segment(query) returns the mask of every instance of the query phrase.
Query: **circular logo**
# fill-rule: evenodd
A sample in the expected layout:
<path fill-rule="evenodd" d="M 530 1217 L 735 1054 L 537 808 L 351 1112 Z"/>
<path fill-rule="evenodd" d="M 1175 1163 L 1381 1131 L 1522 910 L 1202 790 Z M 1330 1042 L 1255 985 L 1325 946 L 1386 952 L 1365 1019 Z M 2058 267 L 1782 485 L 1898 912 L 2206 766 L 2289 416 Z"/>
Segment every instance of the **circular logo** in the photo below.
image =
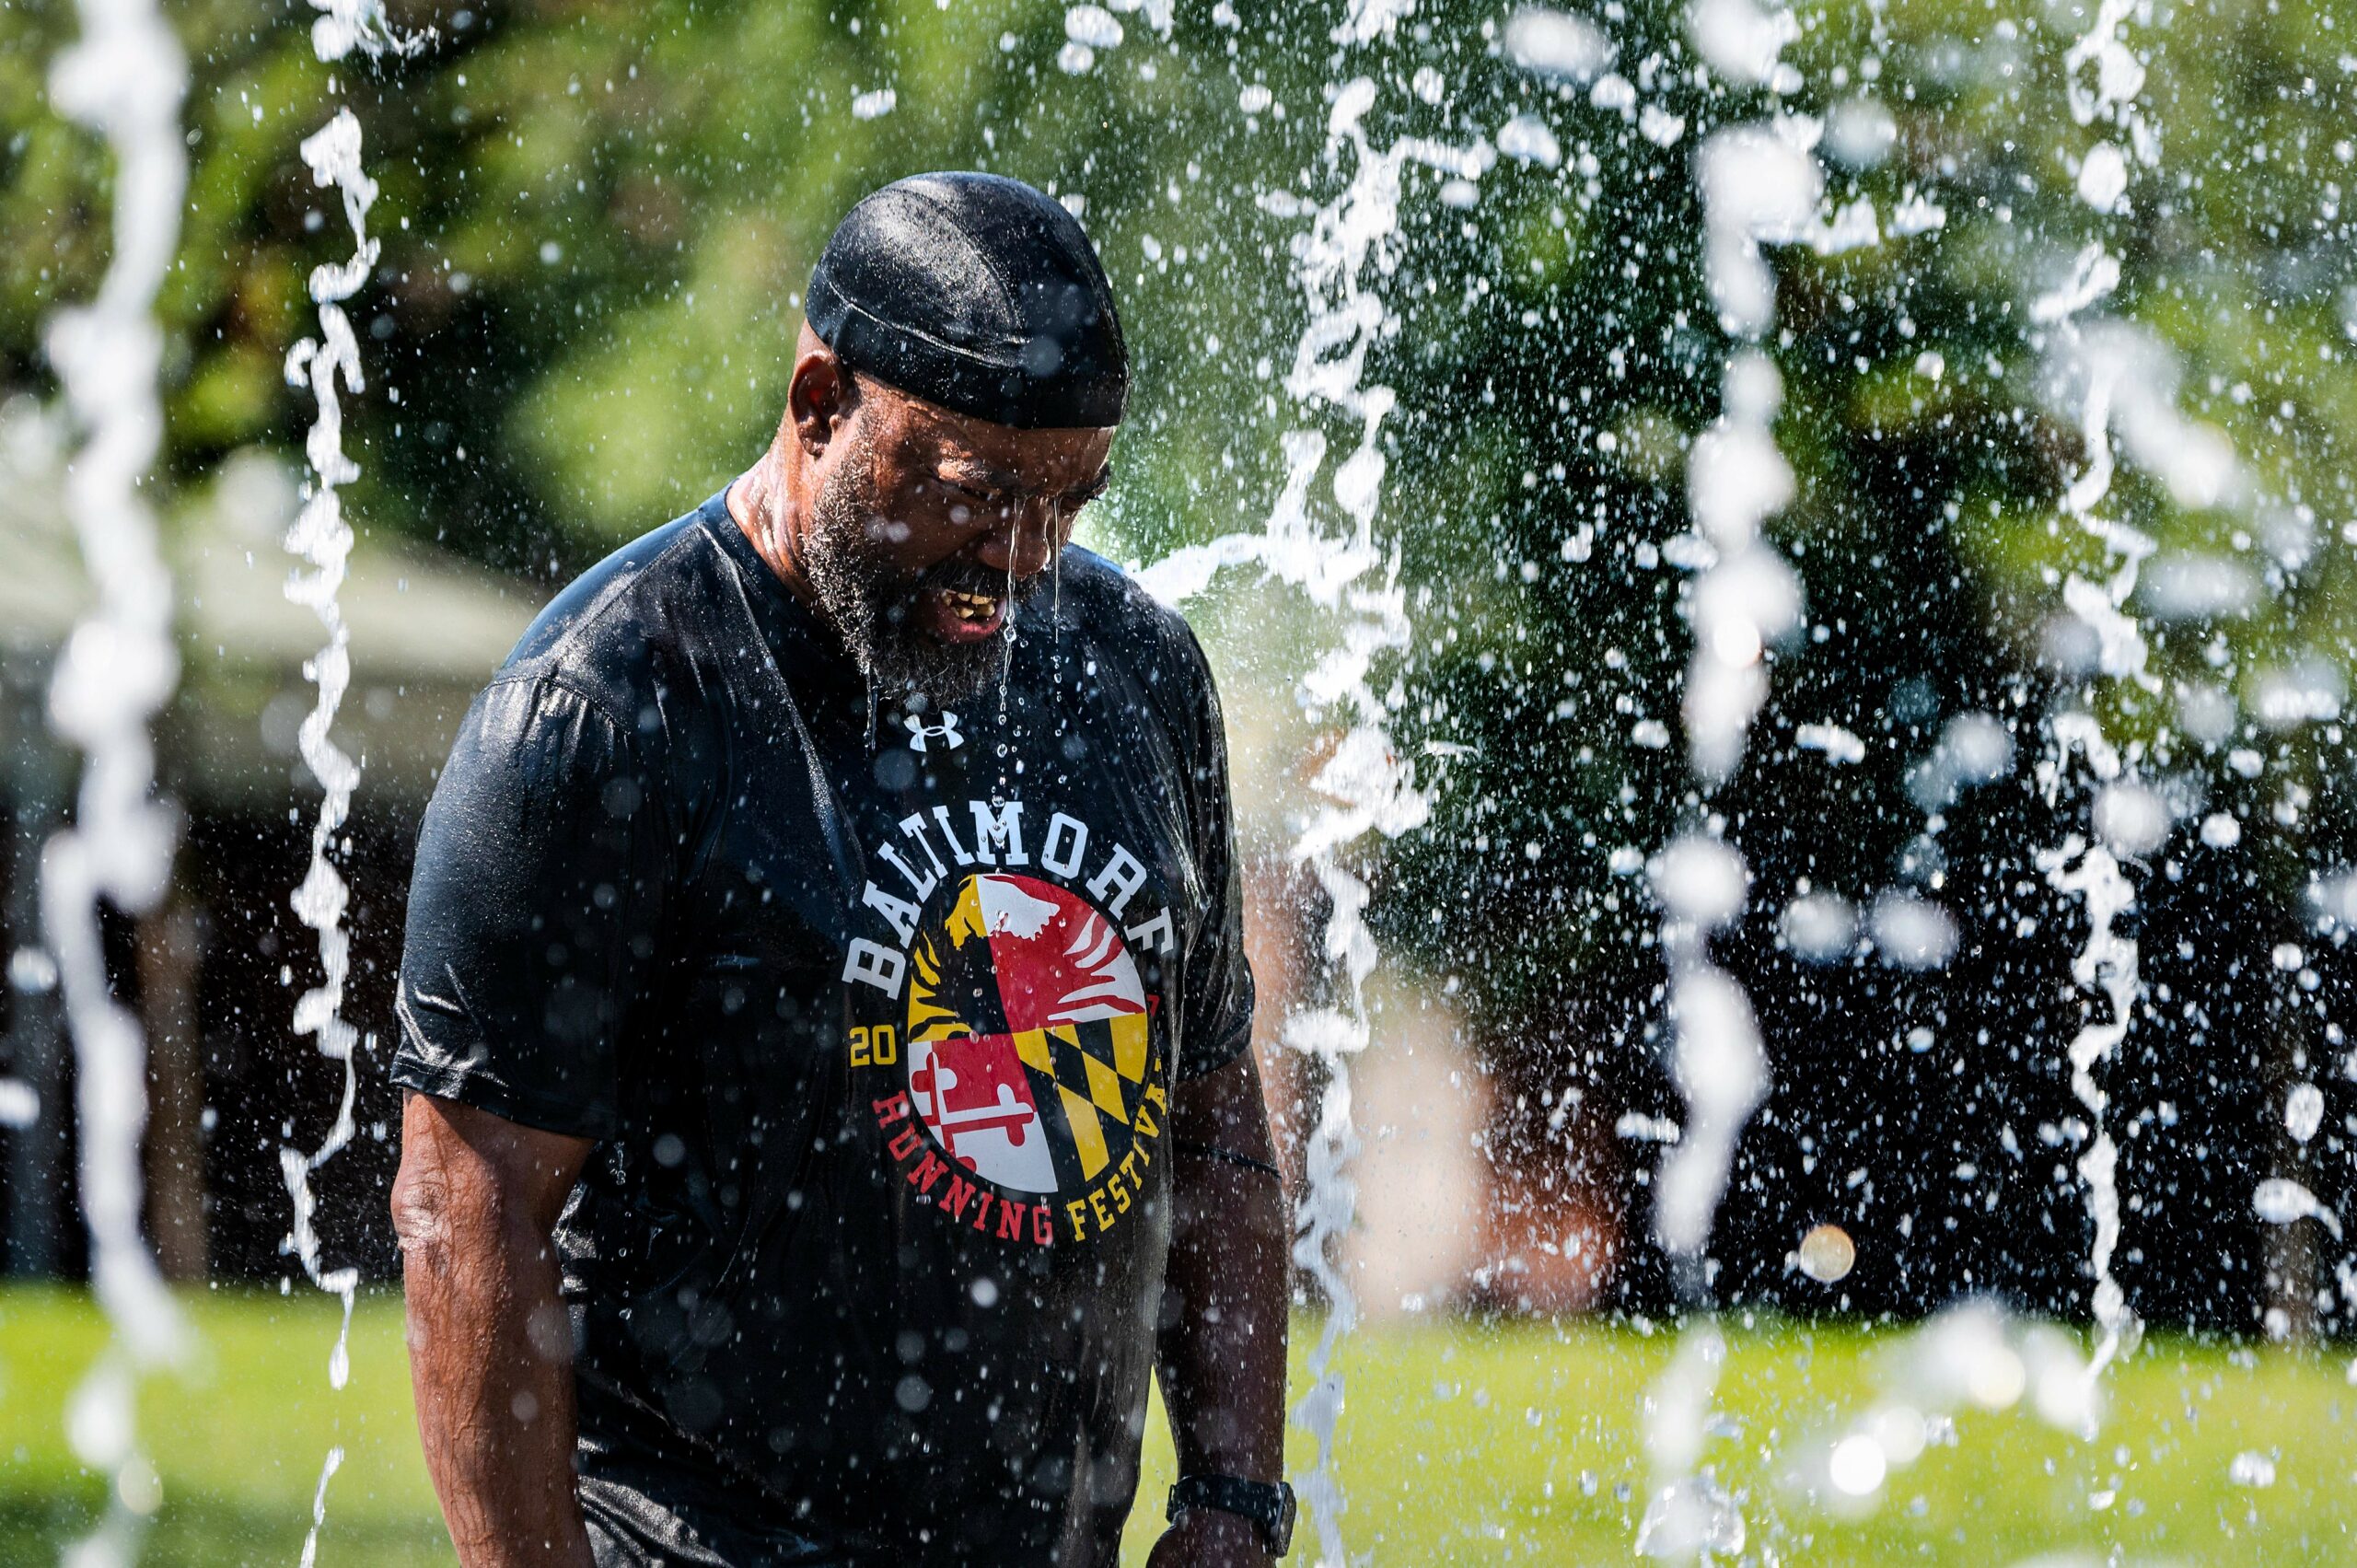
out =
<path fill-rule="evenodd" d="M 905 1037 L 909 1097 L 927 1134 L 957 1166 L 1000 1187 L 1036 1195 L 1079 1191 L 1121 1163 L 1140 1132 L 1155 1135 L 1144 1088 L 1157 1078 L 1147 993 L 1119 930 L 1092 906 L 1070 891 L 1030 877 L 994 872 L 966 877 L 942 923 L 920 933 L 911 949 Z"/>

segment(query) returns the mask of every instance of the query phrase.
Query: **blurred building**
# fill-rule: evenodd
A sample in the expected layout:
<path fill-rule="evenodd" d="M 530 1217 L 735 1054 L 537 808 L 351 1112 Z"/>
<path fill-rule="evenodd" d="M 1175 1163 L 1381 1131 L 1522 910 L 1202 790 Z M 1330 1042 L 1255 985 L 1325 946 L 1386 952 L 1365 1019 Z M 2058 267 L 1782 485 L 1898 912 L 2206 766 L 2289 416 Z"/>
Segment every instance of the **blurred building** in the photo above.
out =
<path fill-rule="evenodd" d="M 275 1274 L 291 1214 L 277 1165 L 281 1144 L 315 1145 L 334 1119 L 342 1073 L 288 1027 L 294 1000 L 320 976 L 314 937 L 289 908 L 289 893 L 306 872 L 319 791 L 296 757 L 296 732 L 315 700 L 305 665 L 325 635 L 316 617 L 283 596 L 296 562 L 278 542 L 298 503 L 295 476 L 280 459 L 255 452 L 233 457 L 168 522 L 183 665 L 178 697 L 157 726 L 161 788 L 185 817 L 168 898 L 139 921 L 111 920 L 112 970 L 147 1022 L 151 1057 L 146 1172 L 149 1229 L 169 1274 Z M 0 406 L 0 531 L 8 569 L 0 575 L 0 806 L 10 830 L 0 881 L 0 949 L 10 955 L 0 1067 L 35 1113 L 0 1126 L 0 1223 L 10 1273 L 76 1273 L 85 1249 L 73 1178 L 71 1049 L 37 926 L 41 846 L 69 813 L 79 757 L 56 743 L 44 721 L 52 653 L 89 598 L 57 482 L 64 455 L 56 430 L 28 399 Z M 362 542 L 341 594 L 354 672 L 332 734 L 365 767 L 339 863 L 352 887 L 353 967 L 345 1014 L 366 1030 L 388 1017 L 413 825 L 460 715 L 536 610 L 539 597 L 436 552 Z M 381 1270 L 389 1260 L 379 1217 L 393 1154 L 389 1097 L 364 1052 L 359 1138 L 321 1180 L 329 1252 Z"/>

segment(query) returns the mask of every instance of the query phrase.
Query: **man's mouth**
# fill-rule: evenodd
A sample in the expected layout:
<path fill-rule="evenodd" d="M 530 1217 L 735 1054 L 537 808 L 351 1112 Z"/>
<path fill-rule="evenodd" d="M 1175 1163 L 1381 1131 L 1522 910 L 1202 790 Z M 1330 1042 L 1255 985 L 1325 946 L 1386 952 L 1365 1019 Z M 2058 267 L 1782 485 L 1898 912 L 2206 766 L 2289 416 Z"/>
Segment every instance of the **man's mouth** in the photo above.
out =
<path fill-rule="evenodd" d="M 930 588 L 920 594 L 921 618 L 927 629 L 946 641 L 970 642 L 985 639 L 996 633 L 1004 623 L 1006 602 L 1003 595 L 967 592 L 946 588 Z"/>

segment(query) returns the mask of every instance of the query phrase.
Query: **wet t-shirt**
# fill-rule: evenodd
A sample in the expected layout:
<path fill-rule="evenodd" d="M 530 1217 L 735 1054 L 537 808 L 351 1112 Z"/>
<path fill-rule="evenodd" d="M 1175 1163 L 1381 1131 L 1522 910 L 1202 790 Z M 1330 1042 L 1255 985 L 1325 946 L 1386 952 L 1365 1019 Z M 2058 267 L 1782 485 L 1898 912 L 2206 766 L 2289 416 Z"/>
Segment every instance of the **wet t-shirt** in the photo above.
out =
<path fill-rule="evenodd" d="M 401 985 L 397 1083 L 598 1144 L 557 1232 L 576 1342 L 584 1508 L 607 1561 L 1111 1562 L 1133 1493 L 1170 1224 L 1172 1097 L 1247 1045 L 1252 985 L 1242 952 L 1220 714 L 1201 651 L 1185 625 L 1096 555 L 1067 549 L 1056 585 L 1017 608 L 1004 677 L 955 708 L 873 703 L 843 649 L 769 570 L 716 497 L 593 568 L 548 608 L 468 715 L 421 831 Z"/>

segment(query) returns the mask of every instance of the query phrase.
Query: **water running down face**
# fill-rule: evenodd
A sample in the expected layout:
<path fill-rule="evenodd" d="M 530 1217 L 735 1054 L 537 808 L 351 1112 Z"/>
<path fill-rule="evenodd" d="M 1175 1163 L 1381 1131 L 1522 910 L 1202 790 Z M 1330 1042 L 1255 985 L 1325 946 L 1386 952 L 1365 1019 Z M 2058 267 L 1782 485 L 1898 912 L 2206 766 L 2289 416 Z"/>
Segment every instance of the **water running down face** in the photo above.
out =
<path fill-rule="evenodd" d="M 925 403 L 860 376 L 855 412 L 846 421 L 819 488 L 795 560 L 808 590 L 879 694 L 918 691 L 940 706 L 969 699 L 1002 667 L 1013 610 L 1039 587 L 1083 505 L 1106 487 L 1111 429 L 1032 431 L 993 424 Z"/>

